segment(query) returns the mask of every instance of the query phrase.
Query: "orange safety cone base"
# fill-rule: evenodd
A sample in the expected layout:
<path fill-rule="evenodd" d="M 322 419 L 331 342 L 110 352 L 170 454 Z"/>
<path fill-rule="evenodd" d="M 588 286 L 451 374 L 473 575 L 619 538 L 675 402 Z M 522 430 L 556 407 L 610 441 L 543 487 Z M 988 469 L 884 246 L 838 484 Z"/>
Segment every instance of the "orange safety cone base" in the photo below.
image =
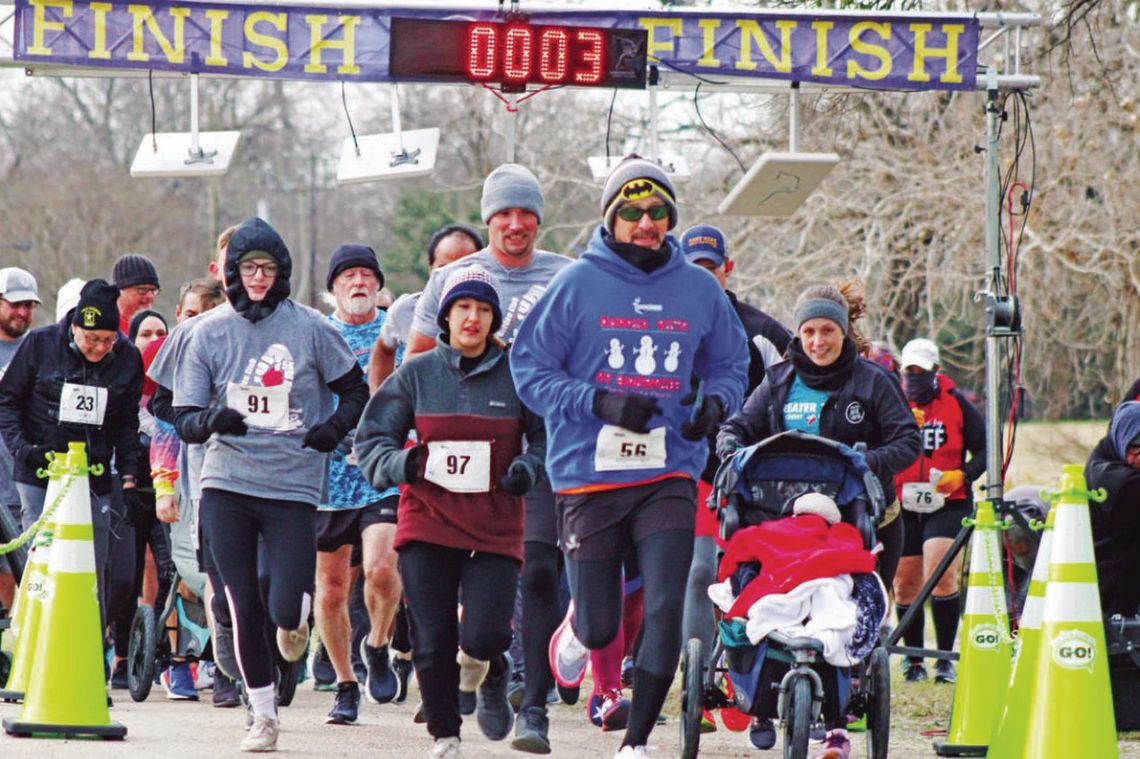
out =
<path fill-rule="evenodd" d="M 114 721 L 106 725 L 90 726 L 60 725 L 29 722 L 9 718 L 3 720 L 3 727 L 6 733 L 15 737 L 26 737 L 50 735 L 55 735 L 67 739 L 85 736 L 91 736 L 106 740 L 121 740 L 127 735 L 127 727 Z"/>

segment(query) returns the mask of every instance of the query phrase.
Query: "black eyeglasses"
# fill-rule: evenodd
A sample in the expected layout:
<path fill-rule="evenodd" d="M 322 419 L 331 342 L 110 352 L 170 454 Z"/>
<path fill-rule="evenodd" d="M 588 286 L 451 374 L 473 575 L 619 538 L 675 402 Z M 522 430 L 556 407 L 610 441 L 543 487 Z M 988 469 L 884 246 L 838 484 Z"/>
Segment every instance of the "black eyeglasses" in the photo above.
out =
<path fill-rule="evenodd" d="M 272 277 L 276 275 L 278 270 L 278 265 L 273 262 L 258 263 L 255 261 L 248 261 L 239 264 L 238 270 L 242 276 L 251 277 L 255 275 L 259 270 L 267 277 Z"/>
<path fill-rule="evenodd" d="M 642 208 L 635 206 L 623 206 L 617 210 L 617 215 L 623 220 L 629 222 L 638 222 L 647 213 L 652 221 L 660 221 L 666 219 L 669 214 L 669 210 L 668 206 L 663 204 L 649 207 L 650 208 Z"/>

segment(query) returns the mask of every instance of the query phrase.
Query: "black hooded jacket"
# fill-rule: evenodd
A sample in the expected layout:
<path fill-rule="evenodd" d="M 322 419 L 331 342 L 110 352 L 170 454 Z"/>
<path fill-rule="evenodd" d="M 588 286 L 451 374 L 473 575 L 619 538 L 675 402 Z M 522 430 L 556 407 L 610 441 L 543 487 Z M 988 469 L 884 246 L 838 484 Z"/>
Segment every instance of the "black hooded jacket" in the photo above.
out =
<path fill-rule="evenodd" d="M 225 266 L 226 295 L 233 308 L 245 318 L 255 323 L 268 316 L 275 310 L 278 304 L 290 296 L 291 259 L 288 249 L 280 235 L 265 221 L 257 217 L 244 221 L 230 238 L 226 251 Z M 278 271 L 274 282 L 264 299 L 258 302 L 251 301 L 244 286 L 238 269 L 242 258 L 252 251 L 264 251 L 278 264 Z"/>
<path fill-rule="evenodd" d="M 1086 463 L 1085 475 L 1089 489 L 1104 488 L 1108 497 L 1102 504 L 1091 500 L 1089 506 L 1102 608 L 1105 616 L 1118 613 L 1128 616 L 1136 615 L 1140 606 L 1140 553 L 1135 549 L 1140 536 L 1140 468 L 1131 467 L 1121 459 L 1110 436 L 1106 436 L 1099 442 Z"/>
<path fill-rule="evenodd" d="M 0 433 L 15 460 L 14 478 L 16 482 L 46 487 L 47 481 L 36 476 L 36 469 L 45 466 L 45 461 L 30 461 L 33 446 L 48 446 L 55 451 L 66 452 L 69 442 L 86 442 L 89 463 L 105 465 L 103 474 L 91 477 L 91 488 L 102 496 L 111 491 L 110 466 L 112 454 L 120 474 L 132 474 L 141 480 L 147 472 L 146 456 L 139 441 L 138 412 L 144 375 L 140 354 L 124 335 L 119 334 L 110 353 L 96 365 L 88 362 L 73 343 L 69 314 L 61 322 L 31 331 L 18 350 L 0 384 Z M 101 426 L 59 421 L 61 395 L 65 382 L 107 388 L 107 405 Z"/>

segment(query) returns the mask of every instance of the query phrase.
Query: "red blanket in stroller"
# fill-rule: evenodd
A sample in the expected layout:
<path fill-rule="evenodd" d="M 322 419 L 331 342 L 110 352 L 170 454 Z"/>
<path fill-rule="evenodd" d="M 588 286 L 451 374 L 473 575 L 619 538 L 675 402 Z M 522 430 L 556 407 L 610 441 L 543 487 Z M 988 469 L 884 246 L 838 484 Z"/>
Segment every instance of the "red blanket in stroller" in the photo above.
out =
<path fill-rule="evenodd" d="M 729 540 L 719 568 L 718 581 L 722 582 L 733 574 L 741 563 L 760 562 L 760 573 L 741 592 L 728 613 L 728 617 L 746 617 L 750 607 L 763 596 L 774 593 L 786 593 L 805 581 L 844 574 L 867 573 L 875 571 L 876 557 L 863 548 L 862 536 L 852 524 L 840 523 L 829 526 L 825 519 L 814 514 L 788 517 L 739 530 Z"/>

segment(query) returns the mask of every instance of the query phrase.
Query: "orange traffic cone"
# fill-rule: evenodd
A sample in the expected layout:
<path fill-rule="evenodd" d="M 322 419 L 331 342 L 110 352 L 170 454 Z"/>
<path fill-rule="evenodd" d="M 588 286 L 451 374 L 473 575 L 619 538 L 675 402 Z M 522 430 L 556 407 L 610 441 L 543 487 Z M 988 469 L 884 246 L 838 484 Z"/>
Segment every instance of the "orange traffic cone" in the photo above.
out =
<path fill-rule="evenodd" d="M 110 720 L 104 676 L 101 626 L 98 600 L 87 464 L 84 443 L 69 444 L 66 466 L 75 480 L 63 500 L 57 519 L 34 658 L 36 664 L 29 680 L 20 719 L 5 719 L 2 726 L 11 735 L 55 734 L 70 737 L 85 735 L 121 740 L 127 732 L 125 727 Z"/>

